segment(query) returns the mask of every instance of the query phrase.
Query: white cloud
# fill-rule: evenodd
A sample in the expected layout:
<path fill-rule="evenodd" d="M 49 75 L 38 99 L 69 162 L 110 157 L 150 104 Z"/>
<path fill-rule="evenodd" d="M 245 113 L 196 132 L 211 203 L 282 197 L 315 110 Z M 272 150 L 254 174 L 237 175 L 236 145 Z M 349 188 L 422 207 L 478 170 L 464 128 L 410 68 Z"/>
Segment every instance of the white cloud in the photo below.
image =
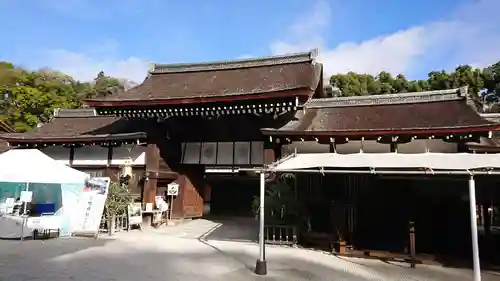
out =
<path fill-rule="evenodd" d="M 142 81 L 145 77 L 147 73 L 149 63 L 141 58 L 134 57 L 130 57 L 122 59 L 115 59 L 114 53 L 117 46 L 111 42 L 102 45 L 98 48 L 94 49 L 94 53 L 82 53 L 74 52 L 62 49 L 58 50 L 52 50 L 47 53 L 47 59 L 46 63 L 49 67 L 70 75 L 76 79 L 84 81 L 89 81 L 94 78 L 101 69 L 107 75 L 114 77 L 130 80 L 137 83 Z"/>
<path fill-rule="evenodd" d="M 273 53 L 278 54 L 301 52 L 305 50 L 315 48 L 324 45 L 323 31 L 326 31 L 331 21 L 331 8 L 326 0 L 318 0 L 313 7 L 312 11 L 310 13 L 306 13 L 295 22 L 288 28 L 288 35 L 285 40 L 279 40 L 271 44 L 270 48 Z"/>
<path fill-rule="evenodd" d="M 498 0 L 478 0 L 459 7 L 440 21 L 425 24 L 398 31 L 392 34 L 383 35 L 360 42 L 345 42 L 333 47 L 325 45 L 326 35 L 330 30 L 332 9 L 325 0 L 318 0 L 314 8 L 310 13 L 305 15 L 290 26 L 285 37 L 271 44 L 270 49 L 274 54 L 302 51 L 318 47 L 320 51 L 319 60 L 323 62 L 326 74 L 344 73 L 350 71 L 365 73 L 376 74 L 383 70 L 393 73 L 408 73 L 419 67 L 430 67 L 422 64 L 431 64 L 431 67 L 449 68 L 461 64 L 471 64 L 478 67 L 482 67 L 500 59 L 500 19 L 494 14 L 500 7 Z"/>
<path fill-rule="evenodd" d="M 244 54 L 239 56 L 235 59 L 249 59 L 255 57 L 254 55 L 248 54 Z"/>

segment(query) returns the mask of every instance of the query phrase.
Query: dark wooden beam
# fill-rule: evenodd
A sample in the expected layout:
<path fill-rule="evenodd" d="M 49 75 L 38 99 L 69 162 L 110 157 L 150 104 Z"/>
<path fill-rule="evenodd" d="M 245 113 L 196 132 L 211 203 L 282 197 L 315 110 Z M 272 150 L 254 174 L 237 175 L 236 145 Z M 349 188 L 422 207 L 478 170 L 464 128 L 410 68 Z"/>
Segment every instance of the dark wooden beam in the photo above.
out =
<path fill-rule="evenodd" d="M 75 152 L 75 148 L 73 147 L 70 148 L 69 161 L 69 166 L 71 167 L 73 165 Z"/>
<path fill-rule="evenodd" d="M 160 153 L 158 145 L 153 143 L 147 144 L 145 157 L 146 159 L 146 173 L 159 173 L 159 169 Z M 157 190 L 157 178 L 146 178 L 145 185 L 144 183 L 143 203 L 154 203 Z"/>
<path fill-rule="evenodd" d="M 110 166 L 112 162 L 113 154 L 113 147 L 109 146 L 111 147 L 108 147 L 107 156 L 107 166 Z"/>

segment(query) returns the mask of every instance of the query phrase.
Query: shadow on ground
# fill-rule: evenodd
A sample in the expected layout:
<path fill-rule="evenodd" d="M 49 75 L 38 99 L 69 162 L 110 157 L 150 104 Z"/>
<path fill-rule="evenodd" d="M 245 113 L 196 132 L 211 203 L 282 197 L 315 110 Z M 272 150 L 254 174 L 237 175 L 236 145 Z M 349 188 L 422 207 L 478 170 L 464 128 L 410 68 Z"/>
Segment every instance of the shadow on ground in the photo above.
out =
<path fill-rule="evenodd" d="M 211 229 L 199 237 L 201 240 L 210 241 L 210 240 L 217 241 L 251 242 L 258 242 L 259 230 L 259 226 L 258 222 L 253 218 L 214 218 L 208 219 L 216 224 L 213 229 Z"/>
<path fill-rule="evenodd" d="M 15 260 L 17 256 L 25 258 L 32 252 L 44 251 L 44 257 L 49 259 L 55 257 L 74 253 L 95 247 L 103 247 L 108 243 L 115 241 L 112 239 L 98 239 L 78 238 L 66 239 L 60 238 L 62 239 L 38 240 L 26 240 L 22 241 L 16 240 L 0 240 L 0 257 L 1 259 L 0 266 L 6 266 L 5 262 L 9 262 L 9 260 Z"/>
<path fill-rule="evenodd" d="M 315 252 L 297 249 L 268 247 L 268 275 L 263 277 L 253 274 L 256 256 L 256 246 L 252 244 L 215 241 L 205 241 L 201 243 L 187 239 L 156 240 L 159 236 L 153 238 L 142 238 L 137 241 L 102 240 L 82 239 L 39 241 L 32 241 L 16 245 L 8 245 L 0 244 L 0 280 L 18 281 L 33 280 L 49 280 L 53 281 L 82 280 L 106 281 L 117 280 L 123 281 L 134 280 L 215 280 L 219 281 L 234 280 L 354 280 L 471 280 L 470 271 L 423 267 L 412 269 L 402 266 L 352 259 L 345 260 Z M 483 275 L 483 281 L 500 280 L 500 278 L 490 275 Z"/>
<path fill-rule="evenodd" d="M 214 223 L 214 227 L 213 227 L 201 235 L 198 240 L 208 246 L 211 246 L 210 241 L 250 242 L 258 243 L 258 222 L 253 218 L 216 217 L 207 218 L 207 220 Z M 468 259 L 452 257 L 452 258 L 441 256 L 435 256 L 435 259 L 429 263 L 446 267 L 460 269 L 472 269 L 472 259 Z M 481 269 L 496 272 L 500 272 L 498 267 L 493 265 L 488 262 L 488 259 L 482 259 Z M 382 263 L 389 264 L 394 266 L 409 267 L 409 263 L 400 264 L 396 262 L 392 262 L 386 259 L 381 258 L 374 260 Z M 254 263 L 249 266 L 253 269 Z M 225 254 L 227 253 L 221 252 L 219 254 Z M 418 265 L 416 266 L 420 267 L 423 265 Z"/>

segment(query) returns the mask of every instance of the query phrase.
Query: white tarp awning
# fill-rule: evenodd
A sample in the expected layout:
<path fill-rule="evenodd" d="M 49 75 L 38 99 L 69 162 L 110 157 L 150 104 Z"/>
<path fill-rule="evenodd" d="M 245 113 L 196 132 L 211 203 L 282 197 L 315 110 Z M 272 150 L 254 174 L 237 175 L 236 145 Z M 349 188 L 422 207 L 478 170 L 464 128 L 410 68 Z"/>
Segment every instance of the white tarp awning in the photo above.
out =
<path fill-rule="evenodd" d="M 361 168 L 388 169 L 414 169 L 423 168 L 435 170 L 469 170 L 485 168 L 500 168 L 500 154 L 481 154 L 459 153 L 429 153 L 413 154 L 391 153 L 365 153 L 349 154 L 327 153 L 312 153 L 310 154 L 295 154 L 276 163 L 269 168 L 273 171 L 287 171 L 309 169 L 318 169 L 322 168 L 326 169 Z"/>
<path fill-rule="evenodd" d="M 46 155 L 37 149 L 12 149 L 1 154 L 0 155 L 0 182 L 20 182 L 43 183 L 74 183 L 83 182 L 89 177 L 87 174 L 62 164 Z"/>

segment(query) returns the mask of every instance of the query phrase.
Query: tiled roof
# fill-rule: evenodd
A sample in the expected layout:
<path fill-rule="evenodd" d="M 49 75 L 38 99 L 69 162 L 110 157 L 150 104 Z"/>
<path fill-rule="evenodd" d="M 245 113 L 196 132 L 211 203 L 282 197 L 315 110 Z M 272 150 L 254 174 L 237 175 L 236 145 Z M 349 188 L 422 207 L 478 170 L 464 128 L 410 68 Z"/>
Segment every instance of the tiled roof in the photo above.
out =
<path fill-rule="evenodd" d="M 493 152 L 497 153 L 500 152 L 500 131 L 493 131 L 491 137 L 492 138 L 481 137 L 479 143 L 475 143 L 473 142 L 467 143 L 468 148 L 477 152 Z M 491 122 L 496 123 L 500 123 L 500 113 L 490 113 L 488 114 L 480 114 L 481 117 Z"/>
<path fill-rule="evenodd" d="M 322 77 L 322 65 L 314 60 L 316 51 L 311 52 L 252 59 L 204 63 L 182 64 L 154 64 L 148 76 L 142 84 L 126 91 L 120 91 L 101 99 L 88 100 L 89 105 L 96 106 L 102 103 L 145 101 L 173 101 L 206 98 L 237 98 L 241 96 L 245 96 L 289 91 L 301 89 L 308 89 L 307 94 L 312 94 L 317 88 Z"/>
<path fill-rule="evenodd" d="M 0 133 L 5 133 L 3 132 L 10 133 L 14 132 L 14 130 L 4 122 L 0 120 Z M 0 139 L 0 153 L 7 151 L 9 148 L 8 142 L 6 142 Z"/>
<path fill-rule="evenodd" d="M 9 150 L 9 146 L 8 142 L 4 141 L 0 141 L 0 153 L 2 153 Z"/>
<path fill-rule="evenodd" d="M 467 103 L 466 88 L 452 90 L 372 96 L 338 98 L 314 99 L 304 105 L 303 109 L 298 112 L 294 120 L 278 129 L 262 129 L 263 133 L 269 135 L 278 134 L 329 133 L 341 135 L 347 133 L 385 131 L 383 132 L 442 130 L 465 128 L 474 128 L 478 130 L 496 125 L 494 123 L 484 119 Z"/>
<path fill-rule="evenodd" d="M 0 132 L 10 132 L 8 133 L 14 132 L 14 129 L 13 129 L 4 122 L 5 121 L 0 120 Z"/>
<path fill-rule="evenodd" d="M 82 109 L 65 109 L 58 112 L 50 122 L 32 130 L 26 133 L 11 133 L 0 135 L 0 138 L 4 139 L 10 142 L 58 142 L 87 141 L 136 139 L 146 135 L 141 133 L 144 128 L 132 121 L 121 119 L 116 117 L 104 116 L 96 116 L 94 110 Z"/>

